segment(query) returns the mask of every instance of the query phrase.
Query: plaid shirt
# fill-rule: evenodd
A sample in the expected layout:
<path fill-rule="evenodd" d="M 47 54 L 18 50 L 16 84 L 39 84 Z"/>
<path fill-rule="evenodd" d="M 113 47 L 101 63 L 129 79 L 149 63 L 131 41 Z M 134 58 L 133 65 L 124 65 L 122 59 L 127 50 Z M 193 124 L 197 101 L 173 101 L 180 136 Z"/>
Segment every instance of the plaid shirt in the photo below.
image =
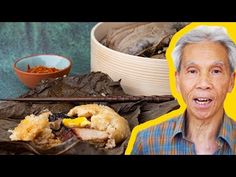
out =
<path fill-rule="evenodd" d="M 133 155 L 139 154 L 146 155 L 195 155 L 196 153 L 194 143 L 186 138 L 185 128 L 185 119 L 183 115 L 181 115 L 178 117 L 170 120 L 163 123 L 146 129 L 138 133 L 133 149 L 131 153 Z M 217 143 L 219 147 L 217 151 L 213 155 L 227 155 L 236 154 L 236 122 L 231 119 L 225 114 L 219 133 L 217 137 Z"/>

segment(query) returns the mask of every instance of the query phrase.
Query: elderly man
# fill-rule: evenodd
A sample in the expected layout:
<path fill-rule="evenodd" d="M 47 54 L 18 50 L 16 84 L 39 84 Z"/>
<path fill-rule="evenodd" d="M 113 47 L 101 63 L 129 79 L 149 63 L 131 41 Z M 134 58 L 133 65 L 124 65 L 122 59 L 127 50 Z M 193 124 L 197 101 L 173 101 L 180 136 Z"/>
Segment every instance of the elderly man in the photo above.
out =
<path fill-rule="evenodd" d="M 234 43 L 227 34 L 225 29 L 221 27 L 205 26 L 199 26 L 186 34 L 178 41 L 172 54 L 176 69 L 175 78 L 176 76 L 176 87 L 178 92 L 180 92 L 187 106 L 187 108 L 184 114 L 163 123 L 148 128 L 138 133 L 133 149 L 131 154 L 162 154 L 166 155 L 171 154 L 187 155 L 194 154 L 208 154 L 223 155 L 236 154 L 236 122 L 229 118 L 224 111 L 224 101 L 228 92 L 231 92 L 234 86 L 235 77 L 236 51 L 236 47 Z"/>

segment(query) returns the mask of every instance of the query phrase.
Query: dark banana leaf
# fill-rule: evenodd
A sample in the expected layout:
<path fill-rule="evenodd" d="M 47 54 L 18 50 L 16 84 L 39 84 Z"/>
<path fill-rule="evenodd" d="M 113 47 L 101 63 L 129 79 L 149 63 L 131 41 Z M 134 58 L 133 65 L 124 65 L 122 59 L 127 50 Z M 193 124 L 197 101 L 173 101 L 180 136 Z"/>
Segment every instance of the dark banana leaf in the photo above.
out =
<path fill-rule="evenodd" d="M 32 114 L 38 114 L 43 110 L 47 109 L 54 113 L 67 113 L 72 108 L 77 105 L 89 103 L 87 102 L 71 102 L 37 103 L 25 102 L 5 101 L 0 103 L 0 154 L 45 154 L 60 155 L 58 154 L 67 155 L 89 155 L 87 154 L 96 155 L 119 155 L 124 154 L 129 138 L 128 138 L 123 142 L 112 149 L 99 148 L 95 145 L 90 143 L 81 141 L 74 136 L 57 146 L 47 149 L 42 149 L 31 142 L 15 141 L 10 141 L 9 137 L 10 135 L 9 129 L 14 129 L 20 121 L 22 119 L 27 115 Z M 61 78 L 44 80 L 34 89 L 29 91 L 19 97 L 64 97 L 87 96 L 125 95 L 126 95 L 120 85 L 120 81 L 115 82 L 106 74 L 99 72 L 93 72 L 88 74 Z M 103 104 L 111 107 L 122 116 L 128 120 L 131 130 L 139 124 L 158 117 L 179 107 L 178 102 L 173 98 L 172 100 L 158 103 L 148 103 L 144 101 L 120 103 L 95 102 L 98 104 Z"/>

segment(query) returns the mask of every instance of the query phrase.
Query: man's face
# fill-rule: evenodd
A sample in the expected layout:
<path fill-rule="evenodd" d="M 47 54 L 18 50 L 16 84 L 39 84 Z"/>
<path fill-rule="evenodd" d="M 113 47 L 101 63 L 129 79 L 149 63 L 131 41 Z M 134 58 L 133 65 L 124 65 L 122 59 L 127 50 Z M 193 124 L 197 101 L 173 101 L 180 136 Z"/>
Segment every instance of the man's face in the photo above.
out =
<path fill-rule="evenodd" d="M 215 115 L 222 113 L 223 109 L 223 105 L 227 92 L 231 92 L 234 84 L 235 74 L 230 72 L 230 67 L 226 48 L 219 43 L 216 43 L 208 41 L 198 43 L 194 44 L 189 44 L 184 47 L 182 55 L 181 66 L 180 72 L 176 72 L 176 78 L 177 90 L 181 93 L 184 100 L 187 105 L 187 111 L 189 115 L 199 119 L 206 119 L 211 118 Z"/>

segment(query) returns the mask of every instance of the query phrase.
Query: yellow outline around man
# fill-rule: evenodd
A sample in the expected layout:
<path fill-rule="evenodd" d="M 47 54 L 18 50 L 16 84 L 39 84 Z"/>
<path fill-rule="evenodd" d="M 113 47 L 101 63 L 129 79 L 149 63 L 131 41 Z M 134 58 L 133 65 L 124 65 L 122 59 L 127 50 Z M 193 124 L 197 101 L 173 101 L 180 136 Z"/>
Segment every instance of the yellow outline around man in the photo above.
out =
<path fill-rule="evenodd" d="M 225 155 L 236 154 L 236 122 L 232 119 L 228 117 L 225 111 L 224 106 L 226 95 L 232 91 L 234 87 L 236 60 L 236 48 L 235 44 L 229 36 L 225 28 L 218 26 L 204 26 L 198 26 L 189 31 L 178 40 L 172 53 L 172 58 L 176 69 L 175 74 L 176 88 L 181 95 L 186 105 L 184 113 L 169 120 L 156 125 L 151 126 L 138 132 L 132 149 L 130 153 L 134 155 L 137 154 L 144 154 L 149 155 L 153 154 L 172 155 L 216 154 L 217 155 Z"/>

